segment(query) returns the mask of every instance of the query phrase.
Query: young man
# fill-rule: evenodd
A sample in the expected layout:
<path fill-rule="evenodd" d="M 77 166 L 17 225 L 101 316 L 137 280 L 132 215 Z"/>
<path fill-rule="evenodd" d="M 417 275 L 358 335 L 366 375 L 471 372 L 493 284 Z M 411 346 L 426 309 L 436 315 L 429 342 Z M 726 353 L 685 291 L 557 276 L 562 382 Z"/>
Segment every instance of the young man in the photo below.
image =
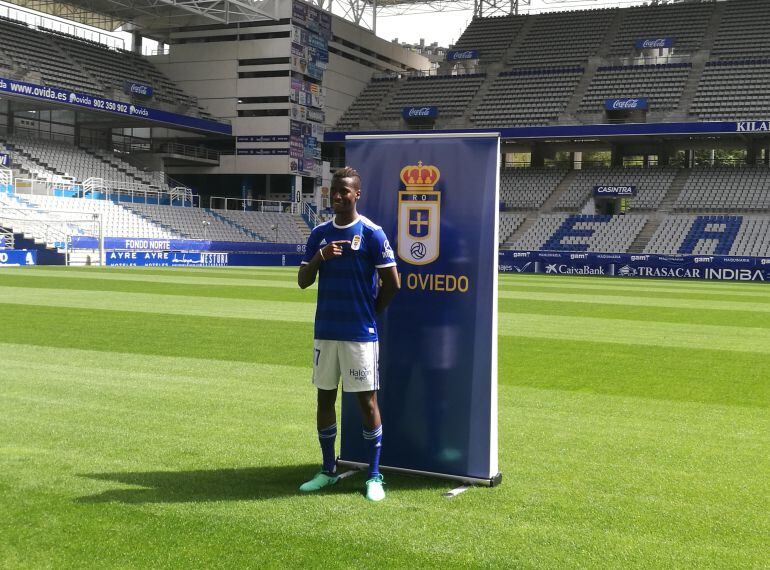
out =
<path fill-rule="evenodd" d="M 339 380 L 342 375 L 343 391 L 356 393 L 363 420 L 363 435 L 369 447 L 369 475 L 366 485 L 366 499 L 377 501 L 384 499 L 383 479 L 379 471 L 382 429 L 377 397 L 379 385 L 378 364 L 378 340 L 375 315 L 385 309 L 400 287 L 393 251 L 382 229 L 357 212 L 356 204 L 361 194 L 359 174 L 353 169 L 346 167 L 334 172 L 330 192 L 335 218 L 314 228 L 308 240 L 305 256 L 298 273 L 298 284 L 303 290 L 313 284 L 319 274 L 319 282 L 314 337 L 313 382 L 317 389 L 317 426 L 323 461 L 322 471 L 299 488 L 304 492 L 316 491 L 339 481 L 336 473 L 335 442 L 337 431 L 335 405 Z M 382 284 L 377 289 L 378 277 Z"/>

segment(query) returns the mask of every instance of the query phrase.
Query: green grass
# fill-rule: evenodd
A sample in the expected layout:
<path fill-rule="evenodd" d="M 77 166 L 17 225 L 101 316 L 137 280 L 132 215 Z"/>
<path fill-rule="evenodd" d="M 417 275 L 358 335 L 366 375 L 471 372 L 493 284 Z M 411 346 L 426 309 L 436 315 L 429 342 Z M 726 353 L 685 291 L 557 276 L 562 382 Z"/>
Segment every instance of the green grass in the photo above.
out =
<path fill-rule="evenodd" d="M 500 461 L 504 484 L 494 489 L 475 488 L 449 501 L 440 495 L 453 486 L 445 481 L 387 475 L 388 499 L 377 506 L 362 499 L 363 476 L 358 475 L 319 495 L 299 496 L 297 486 L 315 471 L 319 459 L 314 427 L 314 397 L 309 368 L 315 293 L 296 289 L 293 269 L 36 269 L 0 270 L 0 535 L 0 568 L 484 567 L 563 568 L 768 568 L 770 530 L 770 285 L 526 276 L 500 277 Z"/>

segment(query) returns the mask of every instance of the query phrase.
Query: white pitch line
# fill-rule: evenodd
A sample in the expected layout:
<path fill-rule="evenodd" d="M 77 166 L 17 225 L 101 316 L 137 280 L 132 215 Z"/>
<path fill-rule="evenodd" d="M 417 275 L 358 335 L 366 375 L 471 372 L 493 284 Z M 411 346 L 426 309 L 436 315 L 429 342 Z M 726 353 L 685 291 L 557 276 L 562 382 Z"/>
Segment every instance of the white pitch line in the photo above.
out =
<path fill-rule="evenodd" d="M 446 498 L 453 498 L 466 491 L 472 486 L 469 485 L 462 485 L 441 495 Z"/>

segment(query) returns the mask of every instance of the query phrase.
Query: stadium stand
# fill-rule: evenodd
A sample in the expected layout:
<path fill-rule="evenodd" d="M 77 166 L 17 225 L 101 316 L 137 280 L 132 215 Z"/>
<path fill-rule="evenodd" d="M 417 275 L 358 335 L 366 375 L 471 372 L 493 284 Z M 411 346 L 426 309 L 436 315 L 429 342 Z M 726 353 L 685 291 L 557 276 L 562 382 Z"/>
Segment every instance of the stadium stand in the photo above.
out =
<path fill-rule="evenodd" d="M 770 114 L 770 59 L 759 59 L 755 60 L 738 60 L 708 61 L 699 82 L 690 112 L 702 120 L 736 120 L 753 119 Z"/>
<path fill-rule="evenodd" d="M 693 169 L 674 205 L 676 211 L 708 211 L 735 212 L 755 210 L 770 211 L 770 169 L 766 166 L 747 166 L 738 168 L 734 167 L 715 167 L 707 168 L 701 167 Z"/>
<path fill-rule="evenodd" d="M 440 117 L 456 117 L 464 114 L 467 110 L 470 102 L 486 78 L 486 74 L 469 74 L 461 76 L 445 76 L 409 77 L 405 80 L 400 80 L 399 89 L 381 115 L 382 119 L 391 120 L 400 118 L 403 107 L 416 106 L 433 106 L 438 107 Z"/>
<path fill-rule="evenodd" d="M 622 21 L 609 50 L 609 55 L 626 56 L 635 53 L 635 41 L 639 39 L 671 37 L 675 39 L 675 53 L 691 53 L 701 48 L 714 10 L 714 3 L 701 3 L 691 2 L 678 4 L 639 6 L 622 10 Z"/>
<path fill-rule="evenodd" d="M 475 125 L 481 127 L 505 124 L 510 126 L 545 125 L 556 120 L 560 114 L 564 112 L 584 71 L 583 67 L 516 70 L 500 73 L 494 81 L 473 114 L 472 119 Z"/>
<path fill-rule="evenodd" d="M 712 56 L 728 57 L 733 56 L 752 57 L 770 55 L 770 37 L 767 33 L 767 23 L 770 19 L 770 3 L 764 0 L 731 0 L 724 3 L 724 10 L 716 37 L 711 52 Z"/>
<path fill-rule="evenodd" d="M 770 217 L 750 216 L 714 216 L 670 215 L 662 222 L 645 249 L 645 253 L 654 253 L 671 254 L 684 253 L 700 255 L 770 256 Z"/>
<path fill-rule="evenodd" d="M 343 114 L 336 125 L 336 129 L 340 130 L 344 130 L 357 127 L 361 122 L 368 120 L 380 109 L 385 98 L 390 94 L 397 82 L 396 78 L 374 78 L 370 82 Z"/>
<path fill-rule="evenodd" d="M 589 10 L 545 13 L 537 15 L 528 31 L 524 35 L 519 47 L 515 48 L 507 63 L 515 68 L 554 66 L 566 66 L 580 64 L 598 53 L 613 20 L 618 13 L 618 9 Z"/>
<path fill-rule="evenodd" d="M 654 209 L 658 207 L 667 193 L 677 173 L 677 168 L 668 167 L 636 168 L 620 168 L 590 167 L 579 171 L 565 193 L 560 196 L 556 204 L 556 209 L 574 211 L 583 207 L 591 196 L 594 186 L 605 185 L 623 185 L 636 186 L 638 194 L 631 203 L 631 209 L 641 210 Z"/>
<path fill-rule="evenodd" d="M 564 177 L 567 171 L 562 168 L 539 168 L 529 167 L 527 168 L 501 168 L 500 183 L 500 200 L 507 210 L 538 210 L 553 192 Z"/>
<path fill-rule="evenodd" d="M 82 93 L 94 94 L 129 102 L 133 101 L 167 108 L 177 113 L 205 117 L 211 117 L 206 111 L 198 107 L 196 99 L 189 95 L 156 68 L 146 59 L 129 51 L 109 49 L 101 44 L 50 30 L 34 29 L 16 21 L 0 18 L 0 63 L 14 73 L 24 74 L 27 79 L 36 79 L 25 75 L 30 73 L 39 74 L 41 82 L 46 85 L 61 87 Z M 127 80 L 153 87 L 153 96 L 150 103 L 145 99 L 139 99 L 124 92 L 124 85 Z"/>
<path fill-rule="evenodd" d="M 579 107 L 579 112 L 601 112 L 605 99 L 628 97 L 647 97 L 650 110 L 663 111 L 675 109 L 678 105 L 692 66 L 690 63 L 673 63 L 671 64 L 616 66 L 599 67 Z"/>
<path fill-rule="evenodd" d="M 69 57 L 60 49 L 46 40 L 46 35 L 24 25 L 0 17 L 0 61 L 12 72 L 39 74 L 40 82 L 47 85 L 53 85 L 80 92 L 101 93 L 103 89 L 80 65 Z"/>
<path fill-rule="evenodd" d="M 499 242 L 501 245 L 505 243 L 515 231 L 519 228 L 526 218 L 523 216 L 504 212 L 500 212 L 499 231 Z"/>
<path fill-rule="evenodd" d="M 593 215 L 545 214 L 540 216 L 532 227 L 513 245 L 513 249 L 531 250 L 580 251 L 605 252 L 626 252 L 637 235 L 647 222 L 649 216 L 643 215 L 609 216 Z"/>
<path fill-rule="evenodd" d="M 284 243 L 304 243 L 305 237 L 299 228 L 294 216 L 286 213 L 256 212 L 199 208 L 195 208 L 133 203 L 125 206 L 149 220 L 186 238 L 241 242 L 276 241 Z"/>
<path fill-rule="evenodd" d="M 501 16 L 488 18 L 474 18 L 453 47 L 456 50 L 479 50 L 479 59 L 483 62 L 490 62 L 499 59 L 511 44 L 526 20 L 526 16 Z"/>

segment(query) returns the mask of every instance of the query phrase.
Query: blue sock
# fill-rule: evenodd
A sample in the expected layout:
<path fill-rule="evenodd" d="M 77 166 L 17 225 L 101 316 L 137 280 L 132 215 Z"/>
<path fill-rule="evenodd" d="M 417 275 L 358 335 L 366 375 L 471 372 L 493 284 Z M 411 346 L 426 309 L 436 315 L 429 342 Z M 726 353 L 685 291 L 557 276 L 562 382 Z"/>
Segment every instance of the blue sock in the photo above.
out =
<path fill-rule="evenodd" d="M 365 429 L 363 431 L 363 436 L 369 446 L 369 479 L 380 474 L 379 469 L 379 465 L 382 441 L 382 426 L 381 424 L 370 431 Z"/>
<path fill-rule="evenodd" d="M 322 452 L 323 464 L 322 470 L 330 475 L 336 471 L 335 443 L 337 432 L 337 427 L 336 423 L 328 427 L 318 430 L 318 437 Z"/>

